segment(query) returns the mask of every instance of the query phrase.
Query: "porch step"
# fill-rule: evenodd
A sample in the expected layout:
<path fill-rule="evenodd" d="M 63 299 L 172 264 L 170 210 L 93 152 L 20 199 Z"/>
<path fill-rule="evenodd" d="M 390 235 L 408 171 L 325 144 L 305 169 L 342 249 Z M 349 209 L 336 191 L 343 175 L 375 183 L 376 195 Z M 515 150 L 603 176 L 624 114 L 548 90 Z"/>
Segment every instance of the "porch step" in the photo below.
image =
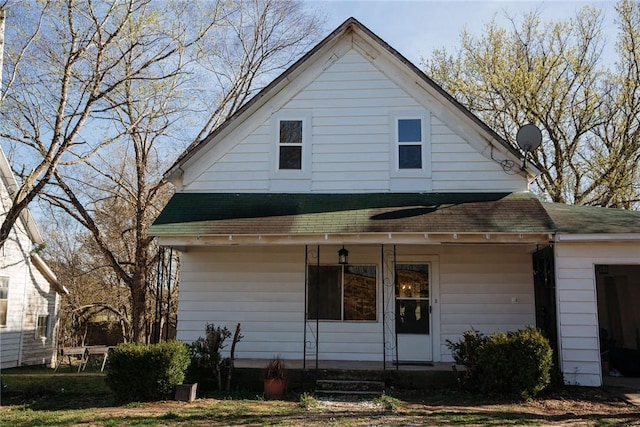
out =
<path fill-rule="evenodd" d="M 315 393 L 321 395 L 344 395 L 379 396 L 383 394 L 385 390 L 385 383 L 381 381 L 346 380 L 332 380 L 317 380 L 316 382 Z"/>

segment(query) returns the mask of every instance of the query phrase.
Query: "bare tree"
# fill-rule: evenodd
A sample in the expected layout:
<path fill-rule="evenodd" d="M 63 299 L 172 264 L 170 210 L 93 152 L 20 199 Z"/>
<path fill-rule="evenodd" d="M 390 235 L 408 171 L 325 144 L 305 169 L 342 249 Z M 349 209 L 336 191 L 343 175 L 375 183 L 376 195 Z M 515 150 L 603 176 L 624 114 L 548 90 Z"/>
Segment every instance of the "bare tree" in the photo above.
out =
<path fill-rule="evenodd" d="M 575 18 L 562 22 L 541 22 L 538 14 L 533 11 L 519 20 L 510 17 L 510 28 L 501 28 L 493 22 L 487 25 L 484 32 L 478 38 L 463 32 L 461 48 L 453 54 L 440 50 L 434 51 L 432 58 L 424 63 L 426 72 L 465 105 L 513 144 L 518 127 L 531 122 L 542 127 L 546 134 L 543 146 L 532 155 L 532 162 L 542 172 L 537 182 L 540 191 L 554 201 L 581 204 L 627 207 L 638 195 L 637 186 L 632 194 L 629 180 L 622 179 L 624 173 L 637 177 L 639 147 L 633 140 L 633 130 L 627 125 L 640 115 L 637 103 L 628 101 L 629 93 L 638 90 L 628 87 L 637 85 L 637 76 L 624 74 L 633 72 L 633 61 L 628 54 L 632 41 L 619 48 L 621 69 L 615 74 L 608 73 L 600 62 L 604 41 L 602 31 L 602 12 L 598 9 L 588 6 L 578 11 Z M 617 7 L 622 21 L 620 40 L 627 38 L 637 41 L 638 18 L 631 14 L 631 9 L 637 9 L 639 3 L 623 2 Z M 624 113 L 616 106 L 624 103 Z"/>
<path fill-rule="evenodd" d="M 151 83 L 169 77 L 178 71 L 170 65 L 185 48 L 196 43 L 208 27 L 188 30 L 172 25 L 169 32 L 153 21 L 159 21 L 149 0 L 66 1 L 17 3 L 8 9 L 9 26 L 5 40 L 5 60 L 6 80 L 0 101 L 0 138 L 14 149 L 7 152 L 16 153 L 12 162 L 18 169 L 22 184 L 13 196 L 13 204 L 4 217 L 0 230 L 0 248 L 4 244 L 9 232 L 19 215 L 49 183 L 59 165 L 80 163 L 109 141 L 109 124 L 104 121 L 115 106 L 108 100 L 127 83 L 133 81 L 147 81 Z"/>
<path fill-rule="evenodd" d="M 170 61 L 154 64 L 138 74 L 138 78 L 125 81 L 103 98 L 104 106 L 97 113 L 93 121 L 108 122 L 110 127 L 99 140 L 99 147 L 88 156 L 75 155 L 72 161 L 59 165 L 44 196 L 55 206 L 69 214 L 91 233 L 93 244 L 117 281 L 129 290 L 130 340 L 147 341 L 151 330 L 151 301 L 155 286 L 156 242 L 145 233 L 173 191 L 160 175 L 172 159 L 167 153 L 176 143 L 178 133 L 182 132 L 197 140 L 219 122 L 235 112 L 260 85 L 267 74 L 284 68 L 301 53 L 301 44 L 315 37 L 318 23 L 312 16 L 307 16 L 298 3 L 288 1 L 256 0 L 234 2 L 182 4 L 178 11 L 172 3 L 154 9 L 155 22 L 142 9 L 131 16 L 121 35 L 120 47 L 123 53 L 120 64 L 126 75 L 140 67 L 139 62 L 158 49 L 171 52 Z M 173 34 L 165 40 L 172 42 L 180 36 L 187 17 L 215 23 L 211 25 L 200 24 L 207 31 L 197 35 L 197 43 L 180 43 L 181 50 L 156 44 L 161 37 L 156 35 L 152 45 L 140 42 L 157 31 L 163 36 Z M 185 130 L 195 116 L 201 119 L 191 132 Z M 219 103 L 214 111 L 209 111 L 207 105 L 211 98 Z M 170 27 L 169 18 L 176 22 L 177 27 Z M 202 83 L 211 80 L 219 85 Z"/>

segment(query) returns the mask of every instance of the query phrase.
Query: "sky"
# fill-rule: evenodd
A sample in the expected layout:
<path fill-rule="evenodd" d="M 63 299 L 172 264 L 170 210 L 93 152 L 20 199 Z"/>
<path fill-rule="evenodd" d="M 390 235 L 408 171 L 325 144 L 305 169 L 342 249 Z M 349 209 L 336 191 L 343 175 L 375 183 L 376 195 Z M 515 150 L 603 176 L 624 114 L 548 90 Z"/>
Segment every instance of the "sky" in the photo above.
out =
<path fill-rule="evenodd" d="M 380 0 L 303 0 L 308 4 L 326 14 L 328 33 L 350 17 L 354 17 L 397 50 L 415 65 L 419 66 L 421 57 L 430 57 L 433 49 L 445 47 L 450 52 L 459 45 L 461 31 L 465 29 L 474 35 L 480 35 L 483 27 L 495 17 L 497 23 L 506 26 L 508 22 L 504 14 L 517 17 L 532 10 L 539 10 L 543 20 L 563 20 L 575 16 L 576 11 L 582 6 L 591 5 L 601 8 L 606 13 L 603 25 L 607 46 L 604 52 L 603 60 L 610 63 L 614 62 L 614 47 L 617 30 L 614 20 L 616 15 L 613 1 L 549 1 L 527 1 L 523 0 L 497 1 L 463 1 L 425 0 L 403 1 Z"/>

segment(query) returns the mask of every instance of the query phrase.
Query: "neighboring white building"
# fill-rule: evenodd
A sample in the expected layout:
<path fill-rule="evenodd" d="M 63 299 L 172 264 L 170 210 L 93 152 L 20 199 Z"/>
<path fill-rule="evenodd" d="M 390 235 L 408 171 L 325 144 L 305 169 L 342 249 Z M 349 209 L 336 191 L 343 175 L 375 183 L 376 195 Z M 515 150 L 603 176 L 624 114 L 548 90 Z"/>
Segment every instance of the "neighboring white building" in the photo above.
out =
<path fill-rule="evenodd" d="M 191 343 L 204 333 L 206 322 L 233 328 L 239 321 L 244 336 L 235 357 L 267 359 L 277 354 L 286 359 L 313 361 L 380 361 L 380 367 L 396 364 L 452 361 L 446 341 L 460 339 L 464 331 L 473 328 L 487 334 L 538 325 L 552 338 L 566 381 L 595 386 L 602 384 L 599 328 L 605 328 L 628 341 L 640 324 L 640 213 L 542 203 L 527 190 L 538 171 L 522 167 L 522 155 L 397 52 L 356 20 L 350 18 L 200 143 L 190 146 L 165 175 L 178 189 L 150 230 L 163 245 L 182 250 L 177 333 L 180 340 Z M 609 319 L 615 311 L 627 312 L 623 323 Z M 603 280 L 613 283 L 610 292 L 596 292 Z M 339 251 L 348 250 L 348 262 L 339 263 Z M 630 296 L 612 300 L 616 292 Z"/>
<path fill-rule="evenodd" d="M 51 365 L 55 363 L 58 335 L 58 317 L 60 305 L 60 295 L 69 293 L 58 281 L 53 273 L 36 252 L 37 246 L 43 244 L 43 240 L 29 211 L 25 210 L 21 214 L 4 246 L 0 251 L 0 369 L 4 369 L 26 365 Z M 11 205 L 12 195 L 16 190 L 18 184 L 2 149 L 0 147 L 0 183 L 1 221 Z"/>

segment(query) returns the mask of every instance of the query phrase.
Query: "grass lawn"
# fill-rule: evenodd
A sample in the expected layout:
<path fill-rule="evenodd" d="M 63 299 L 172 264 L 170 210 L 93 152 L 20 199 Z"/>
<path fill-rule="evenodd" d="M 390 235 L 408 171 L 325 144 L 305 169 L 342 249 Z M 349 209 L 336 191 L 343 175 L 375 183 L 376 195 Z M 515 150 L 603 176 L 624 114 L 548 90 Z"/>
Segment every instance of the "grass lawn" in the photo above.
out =
<path fill-rule="evenodd" d="M 115 402 L 101 375 L 62 373 L 51 375 L 51 371 L 31 371 L 19 369 L 2 371 L 3 386 L 0 413 L 0 426 L 65 426 L 69 425 L 112 426 L 162 426 L 169 425 L 192 426 L 227 426 L 231 425 L 248 426 L 272 425 L 293 426 L 362 426 L 381 425 L 388 426 L 423 425 L 549 425 L 572 426 L 640 425 L 640 408 L 626 402 L 617 394 L 598 389 L 570 388 L 554 395 L 527 402 L 513 402 L 481 398 L 454 391 L 392 393 L 393 397 L 359 400 L 339 400 L 317 399 L 311 395 L 289 395 L 285 401 L 265 401 L 261 397 L 245 393 L 230 397 L 204 397 L 191 403 L 168 401 L 120 405 Z"/>

